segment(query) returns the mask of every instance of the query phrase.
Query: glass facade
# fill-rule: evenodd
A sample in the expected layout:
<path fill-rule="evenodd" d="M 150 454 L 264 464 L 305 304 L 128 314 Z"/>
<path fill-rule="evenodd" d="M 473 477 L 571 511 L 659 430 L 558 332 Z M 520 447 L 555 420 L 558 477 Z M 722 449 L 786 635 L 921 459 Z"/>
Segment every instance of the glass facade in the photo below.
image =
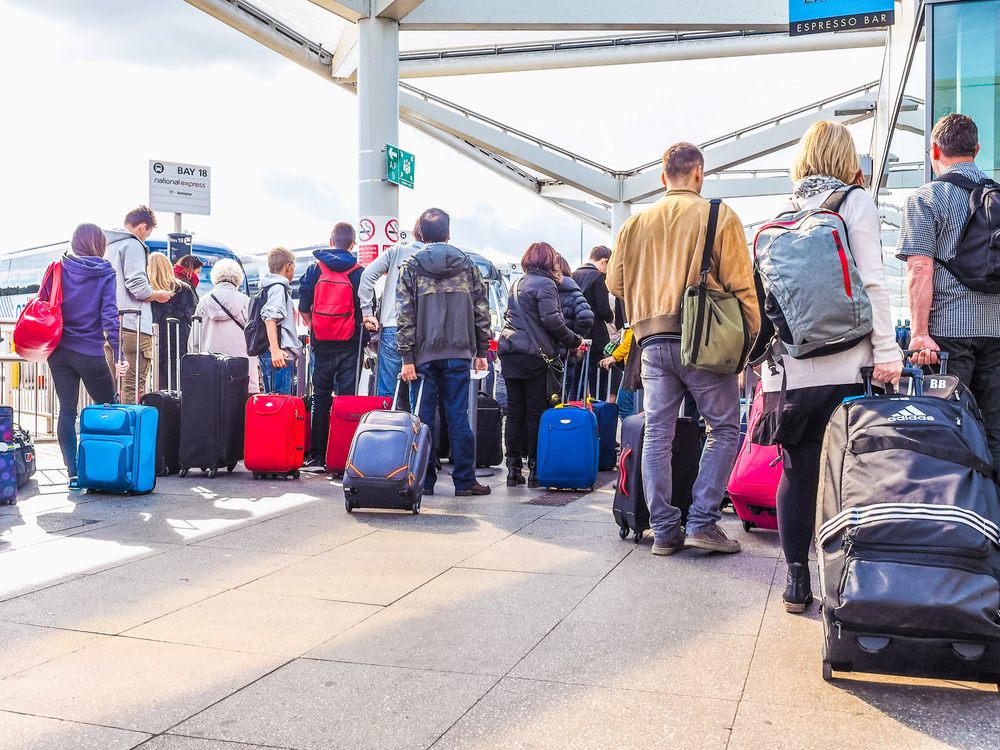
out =
<path fill-rule="evenodd" d="M 933 123 L 945 115 L 955 112 L 971 116 L 978 126 L 981 150 L 976 160 L 977 166 L 990 177 L 997 178 L 1000 165 L 1000 23 L 1000 0 L 968 0 L 964 2 L 945 3 L 932 5 L 932 105 Z"/>

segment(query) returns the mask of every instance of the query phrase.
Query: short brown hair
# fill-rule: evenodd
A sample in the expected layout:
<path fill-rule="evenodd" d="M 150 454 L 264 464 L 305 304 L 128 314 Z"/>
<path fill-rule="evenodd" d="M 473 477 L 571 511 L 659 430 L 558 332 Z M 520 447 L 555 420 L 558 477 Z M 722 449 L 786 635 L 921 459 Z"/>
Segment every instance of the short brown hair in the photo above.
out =
<path fill-rule="evenodd" d="M 333 230 L 331 236 L 332 243 L 334 248 L 345 250 L 351 247 L 355 241 L 355 232 L 353 227 L 350 223 L 342 222 L 336 225 Z"/>
<path fill-rule="evenodd" d="M 687 142 L 681 142 L 668 147 L 663 156 L 663 170 L 667 178 L 671 180 L 678 179 L 690 174 L 699 166 L 704 166 L 704 157 L 696 146 Z"/>
<path fill-rule="evenodd" d="M 563 274 L 558 270 L 557 263 L 558 255 L 552 246 L 542 241 L 531 245 L 521 259 L 522 270 L 526 273 L 533 270 L 550 277 L 558 283 L 562 280 Z"/>
<path fill-rule="evenodd" d="M 931 141 L 939 147 L 942 155 L 952 158 L 957 157 L 975 157 L 979 145 L 978 128 L 970 116 L 955 113 L 944 116 L 937 121 L 931 133 Z"/>
<path fill-rule="evenodd" d="M 598 262 L 607 259 L 611 258 L 612 251 L 606 246 L 599 245 L 593 248 L 590 253 L 589 259 L 594 262 Z"/>
<path fill-rule="evenodd" d="M 157 226 L 155 215 L 152 209 L 144 205 L 140 205 L 127 214 L 124 222 L 126 226 L 138 226 L 141 224 L 147 224 L 151 229 Z"/>
<path fill-rule="evenodd" d="M 295 264 L 295 258 L 291 251 L 283 247 L 277 247 L 269 251 L 267 258 L 269 272 L 277 274 L 289 263 Z"/>

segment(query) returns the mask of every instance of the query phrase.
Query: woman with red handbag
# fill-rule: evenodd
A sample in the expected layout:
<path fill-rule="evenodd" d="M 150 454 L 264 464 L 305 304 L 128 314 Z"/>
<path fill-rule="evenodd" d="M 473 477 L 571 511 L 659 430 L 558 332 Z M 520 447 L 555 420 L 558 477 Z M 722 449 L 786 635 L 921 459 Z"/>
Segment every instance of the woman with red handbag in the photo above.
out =
<path fill-rule="evenodd" d="M 101 229 L 94 224 L 81 224 L 74 232 L 69 250 L 51 266 L 39 294 L 40 299 L 51 299 L 56 274 L 61 275 L 62 317 L 62 333 L 57 346 L 47 359 L 59 401 L 58 434 L 60 446 L 70 479 L 70 489 L 75 488 L 77 469 L 77 437 L 75 424 L 81 379 L 91 398 L 97 403 L 111 403 L 115 395 L 114 383 L 104 356 L 105 334 L 116 355 L 119 378 L 129 365 L 121 360 L 116 295 L 115 270 L 104 257 L 107 241 Z"/>

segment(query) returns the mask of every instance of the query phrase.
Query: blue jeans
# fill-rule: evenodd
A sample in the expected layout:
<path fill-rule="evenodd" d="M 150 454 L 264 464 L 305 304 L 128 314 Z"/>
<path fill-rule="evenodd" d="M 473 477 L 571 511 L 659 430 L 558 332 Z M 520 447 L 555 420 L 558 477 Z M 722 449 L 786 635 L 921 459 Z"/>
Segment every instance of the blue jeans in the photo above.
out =
<path fill-rule="evenodd" d="M 714 525 L 721 517 L 720 508 L 728 479 L 737 458 L 739 435 L 739 398 L 737 375 L 724 375 L 692 369 L 680 365 L 680 340 L 644 345 L 642 353 L 642 373 L 645 401 L 646 425 L 642 461 L 644 489 L 650 512 L 650 523 L 656 537 L 667 538 L 679 527 L 681 512 L 671 504 L 672 478 L 671 456 L 677 416 L 686 391 L 690 391 L 708 426 L 707 438 L 686 527 L 687 534 L 699 533 Z"/>
<path fill-rule="evenodd" d="M 355 395 L 358 357 L 358 351 L 353 348 L 348 351 L 328 353 L 315 352 L 313 368 L 313 397 L 311 419 L 311 451 L 313 456 L 325 457 L 328 439 L 330 414 L 334 392 L 338 396 Z"/>
<path fill-rule="evenodd" d="M 619 408 L 619 417 L 622 422 L 635 413 L 635 392 L 622 389 L 619 389 L 616 402 Z"/>
<path fill-rule="evenodd" d="M 378 355 L 377 396 L 393 396 L 396 383 L 402 368 L 402 363 L 397 347 L 397 327 L 383 327 L 380 332 Z"/>
<path fill-rule="evenodd" d="M 423 379 L 423 392 L 418 415 L 422 423 L 433 426 L 438 400 L 443 404 L 447 420 L 454 465 L 452 477 L 456 489 L 470 489 L 477 483 L 475 471 L 475 440 L 469 423 L 468 404 L 471 360 L 461 359 L 447 359 L 428 362 L 417 366 L 418 375 Z M 432 450 L 425 482 L 425 489 L 433 489 L 436 479 L 436 467 Z M 411 397 L 414 410 L 421 387 L 415 382 L 411 388 Z"/>
<path fill-rule="evenodd" d="M 264 387 L 267 392 L 290 395 L 292 391 L 292 386 L 294 359 L 290 357 L 290 363 L 282 368 L 273 368 L 270 350 L 259 356 L 258 361 L 262 374 Z"/>

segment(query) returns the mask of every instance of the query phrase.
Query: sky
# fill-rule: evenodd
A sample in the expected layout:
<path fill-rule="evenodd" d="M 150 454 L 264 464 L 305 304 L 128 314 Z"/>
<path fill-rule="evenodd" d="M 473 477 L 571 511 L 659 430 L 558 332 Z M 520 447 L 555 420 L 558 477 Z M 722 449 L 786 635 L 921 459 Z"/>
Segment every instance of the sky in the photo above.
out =
<path fill-rule="evenodd" d="M 81 221 L 115 228 L 129 209 L 148 200 L 148 163 L 151 158 L 212 167 L 212 216 L 185 216 L 184 227 L 244 254 L 263 253 L 277 245 L 293 248 L 325 243 L 335 222 L 357 222 L 357 104 L 354 95 L 292 63 L 181 0 L 0 0 L 0 89 L 3 105 L 0 158 L 0 253 L 67 239 Z M 631 168 L 658 158 L 669 144 L 682 140 L 700 142 L 879 78 L 882 49 L 844 51 L 414 80 L 419 87 L 616 169 Z M 580 221 L 401 123 L 399 147 L 417 155 L 416 189 L 400 189 L 400 224 L 407 229 L 423 209 L 436 205 L 452 214 L 452 241 L 498 260 L 517 260 L 532 242 L 547 241 L 576 265 L 582 248 Z M 402 33 L 401 47 L 480 43 L 483 35 Z M 745 224 L 774 215 L 780 197 L 732 201 Z M 583 248 L 612 243 L 610 235 L 588 226 L 583 229 Z M 758 166 L 787 166 L 792 156 L 788 151 L 763 159 Z M 868 151 L 869 124 L 854 129 L 859 151 Z M 172 215 L 162 213 L 155 237 L 173 230 Z"/>

